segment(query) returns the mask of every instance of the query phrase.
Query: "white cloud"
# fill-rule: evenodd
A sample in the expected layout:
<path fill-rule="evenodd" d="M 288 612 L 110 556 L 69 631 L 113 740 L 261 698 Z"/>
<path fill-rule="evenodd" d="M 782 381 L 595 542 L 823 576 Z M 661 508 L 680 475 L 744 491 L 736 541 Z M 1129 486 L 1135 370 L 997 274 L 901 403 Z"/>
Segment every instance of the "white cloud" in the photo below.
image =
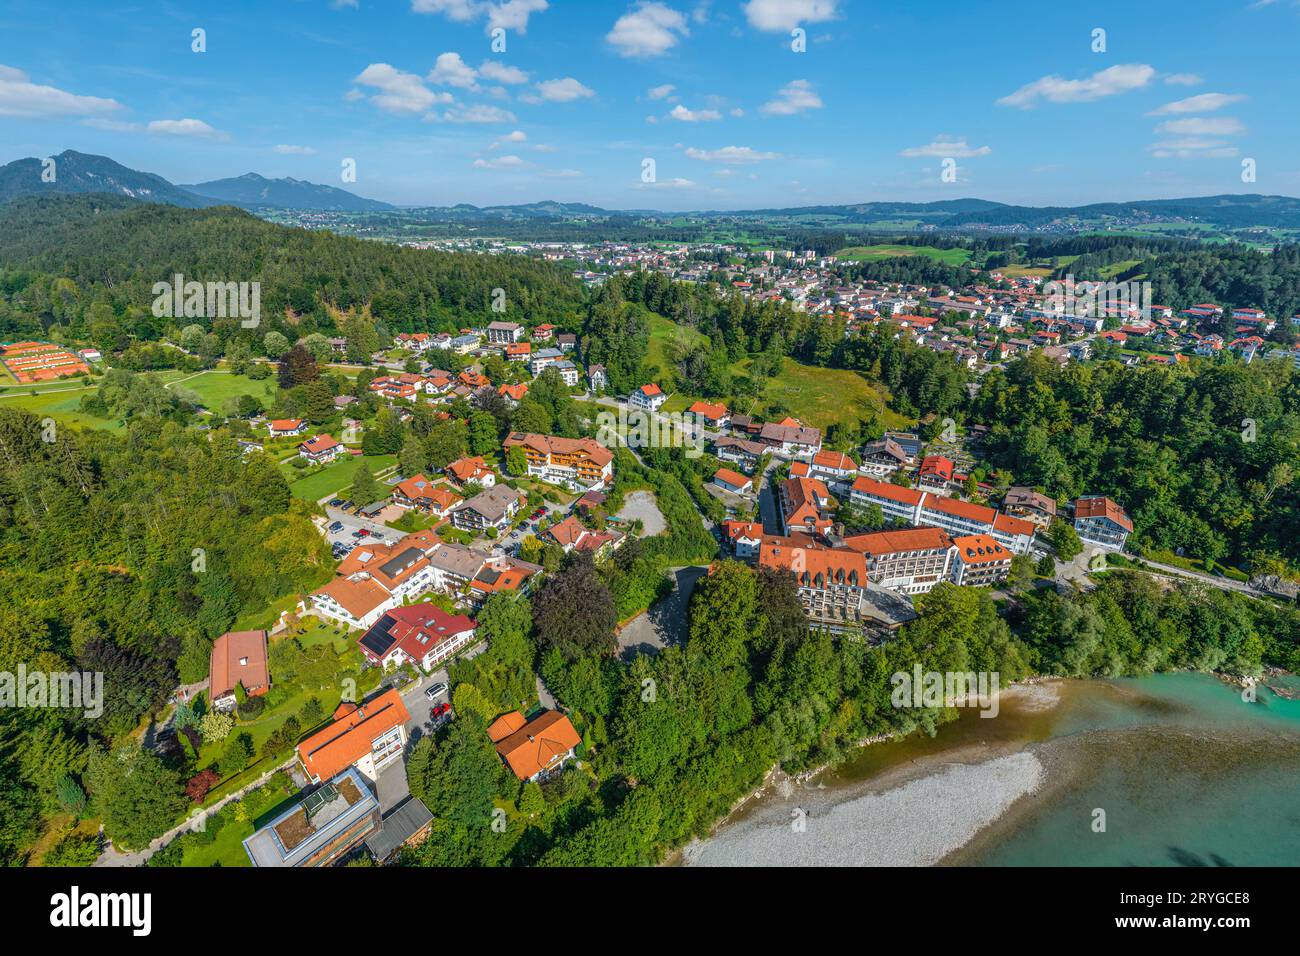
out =
<path fill-rule="evenodd" d="M 1231 117 L 1202 117 L 1166 121 L 1157 127 L 1157 132 L 1180 135 L 1203 136 L 1214 136 L 1237 135 L 1245 132 L 1247 128 L 1238 120 Z"/>
<path fill-rule="evenodd" d="M 669 118 L 685 122 L 715 121 L 721 119 L 721 114 L 715 110 L 704 110 L 692 111 L 679 103 L 668 115 Z"/>
<path fill-rule="evenodd" d="M 993 151 L 987 145 L 976 148 L 969 145 L 965 139 L 956 140 L 949 137 L 940 136 L 935 140 L 924 146 L 913 147 L 902 150 L 899 155 L 906 157 L 927 157 L 964 158 L 989 155 Z"/>
<path fill-rule="evenodd" d="M 507 155 L 487 160 L 483 159 L 476 159 L 472 164 L 474 168 L 483 169 L 514 169 L 521 168 L 527 165 L 518 155 Z"/>
<path fill-rule="evenodd" d="M 281 154 L 294 155 L 312 155 L 317 152 L 314 148 L 307 146 L 284 144 L 280 144 L 272 147 L 273 152 Z"/>
<path fill-rule="evenodd" d="M 773 152 L 763 152 L 757 151 L 747 146 L 742 147 L 733 145 L 714 150 L 704 150 L 692 147 L 686 149 L 685 154 L 690 158 L 703 161 L 718 162 L 729 165 L 746 164 L 778 159 L 781 154 Z"/>
<path fill-rule="evenodd" d="M 1197 85 L 1204 81 L 1200 75 L 1193 73 L 1174 73 L 1164 77 L 1165 84 L 1170 85 L 1175 85 L 1190 86 Z"/>
<path fill-rule="evenodd" d="M 411 8 L 414 13 L 440 14 L 455 22 L 469 23 L 481 18 L 486 18 L 485 29 L 489 31 L 498 27 L 526 35 L 528 20 L 532 14 L 548 10 L 548 0 L 505 0 L 501 2 L 488 2 L 484 0 L 412 0 Z"/>
<path fill-rule="evenodd" d="M 468 90 L 477 90 L 477 71 L 464 62 L 457 52 L 444 52 L 437 57 L 434 67 L 427 76 L 428 80 L 437 85 L 445 85 Z"/>
<path fill-rule="evenodd" d="M 516 67 L 506 65 L 494 60 L 486 60 L 479 66 L 479 73 L 483 78 L 501 83 L 514 85 L 526 83 L 529 75 Z"/>
<path fill-rule="evenodd" d="M 998 100 L 998 104 L 1030 110 L 1042 100 L 1056 103 L 1087 102 L 1145 87 L 1156 75 L 1154 68 L 1145 64 L 1126 64 L 1109 67 L 1081 80 L 1068 80 L 1056 75 L 1045 76 Z"/>
<path fill-rule="evenodd" d="M 676 87 L 672 84 L 665 84 L 649 89 L 646 94 L 647 98 L 651 100 L 660 100 L 668 97 L 675 91 Z"/>
<path fill-rule="evenodd" d="M 481 12 L 482 3 L 477 0 L 412 0 L 412 11 L 416 13 L 426 13 L 443 14 L 453 21 L 462 22 L 469 22 L 476 18 Z"/>
<path fill-rule="evenodd" d="M 1165 104 L 1154 111 L 1150 115 L 1184 114 L 1210 112 L 1218 110 L 1224 107 L 1248 98 L 1243 94 L 1205 93 Z"/>
<path fill-rule="evenodd" d="M 770 32 L 788 32 L 802 24 L 828 21 L 836 17 L 837 0 L 748 0 L 744 7 L 747 20 L 753 28 Z"/>
<path fill-rule="evenodd" d="M 641 182 L 636 183 L 634 188 L 643 189 L 693 189 L 697 187 L 697 183 L 691 180 L 679 177 L 665 180 L 658 180 L 649 183 Z"/>
<path fill-rule="evenodd" d="M 215 129 L 205 122 L 197 119 L 189 118 L 175 120 L 155 120 L 148 123 L 147 128 L 148 132 L 175 136 L 212 139 L 227 139 L 228 135 Z"/>
<path fill-rule="evenodd" d="M 488 17 L 487 30 L 499 27 L 522 34 L 526 34 L 529 17 L 534 13 L 544 12 L 549 6 L 547 0 L 507 0 L 508 2 L 488 4 Z"/>
<path fill-rule="evenodd" d="M 79 116 L 93 116 L 123 109 L 122 105 L 113 99 L 74 94 L 51 86 L 34 84 L 25 72 L 13 67 L 0 65 L 0 116 L 35 118 Z"/>
<path fill-rule="evenodd" d="M 547 178 L 579 178 L 582 174 L 580 170 L 566 168 L 564 169 L 550 169 L 541 171 L 540 175 Z"/>
<path fill-rule="evenodd" d="M 370 101 L 379 108 L 389 112 L 406 113 L 422 113 L 438 103 L 452 103 L 452 94 L 428 90 L 417 75 L 397 69 L 386 63 L 369 64 L 352 82 L 380 91 L 370 96 Z"/>
<path fill-rule="evenodd" d="M 549 102 L 571 102 L 578 99 L 591 97 L 595 95 L 594 91 L 571 77 L 538 82 L 535 86 L 535 93 L 520 98 L 526 102 L 532 103 Z"/>
<path fill-rule="evenodd" d="M 523 142 L 527 140 L 527 134 L 520 130 L 515 130 L 501 138 L 502 141 L 515 142 Z"/>
<path fill-rule="evenodd" d="M 535 151 L 545 153 L 555 153 L 557 148 L 549 144 L 536 144 L 531 148 Z"/>
<path fill-rule="evenodd" d="M 450 123 L 471 124 L 512 123 L 518 118 L 511 112 L 492 105 L 472 105 L 467 107 L 451 109 L 445 112 L 442 116 L 443 120 Z"/>
<path fill-rule="evenodd" d="M 730 112 L 731 117 L 740 118 L 745 115 L 744 110 L 740 108 L 733 108 Z"/>
<path fill-rule="evenodd" d="M 1196 159 L 1205 158 L 1229 158 L 1238 155 L 1239 149 L 1223 141 L 1196 137 L 1157 142 L 1149 147 L 1154 158 Z"/>
<path fill-rule="evenodd" d="M 760 112 L 765 115 L 792 115 L 810 109 L 822 108 L 823 102 L 813 89 L 809 81 L 801 79 L 792 81 L 778 91 L 775 98 L 762 106 Z"/>
<path fill-rule="evenodd" d="M 605 38 L 624 57 L 649 57 L 662 55 L 676 45 L 681 37 L 689 34 L 686 18 L 683 14 L 655 0 L 644 0 L 618 19 Z"/>

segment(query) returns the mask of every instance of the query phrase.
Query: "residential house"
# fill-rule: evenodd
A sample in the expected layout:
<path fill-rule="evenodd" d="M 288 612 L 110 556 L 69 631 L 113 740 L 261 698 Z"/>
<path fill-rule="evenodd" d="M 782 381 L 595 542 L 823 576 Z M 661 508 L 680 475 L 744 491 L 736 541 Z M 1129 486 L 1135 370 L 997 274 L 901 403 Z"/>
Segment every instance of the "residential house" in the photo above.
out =
<path fill-rule="evenodd" d="M 493 488 L 496 483 L 496 475 L 482 456 L 476 456 L 459 459 L 448 464 L 444 470 L 452 482 L 460 488 L 473 484 L 485 489 Z"/>
<path fill-rule="evenodd" d="M 213 710 L 230 711 L 236 706 L 236 687 L 242 687 L 245 694 L 251 697 L 266 694 L 271 684 L 268 667 L 267 634 L 264 630 L 226 632 L 214 641 L 210 654 L 208 698 Z"/>
<path fill-rule="evenodd" d="M 1003 502 L 1003 511 L 1010 515 L 1028 520 L 1040 528 L 1048 528 L 1056 517 L 1057 505 L 1055 500 L 1028 487 L 1017 486 L 1008 489 Z"/>
<path fill-rule="evenodd" d="M 474 533 L 481 533 L 492 527 L 499 531 L 507 526 L 518 512 L 526 497 L 508 486 L 501 485 L 487 488 L 453 508 L 450 515 L 451 522 L 456 528 Z"/>
<path fill-rule="evenodd" d="M 271 438 L 276 438 L 300 435 L 307 430 L 307 423 L 300 419 L 286 419 L 282 420 L 272 420 L 268 422 L 268 428 Z"/>
<path fill-rule="evenodd" d="M 539 535 L 541 540 L 559 545 L 565 553 L 576 551 L 583 553 L 589 553 L 598 558 L 603 557 L 623 543 L 625 536 L 619 531 L 592 531 L 585 527 L 576 516 L 571 515 L 553 525 Z"/>
<path fill-rule="evenodd" d="M 605 391 L 608 387 L 608 379 L 606 370 L 604 366 L 600 364 L 593 364 L 588 367 L 588 379 L 590 391 Z"/>
<path fill-rule="evenodd" d="M 432 604 L 414 604 L 390 609 L 359 639 L 360 648 L 368 660 L 381 667 L 396 667 L 408 662 L 428 672 L 436 665 L 473 643 L 476 635 L 476 622 L 467 616 L 451 614 Z"/>
<path fill-rule="evenodd" d="M 299 444 L 300 456 L 313 463 L 323 463 L 330 462 L 347 453 L 347 449 L 330 435 L 326 434 L 321 434 Z"/>
<path fill-rule="evenodd" d="M 728 468 L 718 468 L 712 479 L 714 484 L 734 494 L 741 495 L 751 494 L 753 490 L 753 480 Z"/>
<path fill-rule="evenodd" d="M 534 781 L 556 773 L 574 754 L 575 748 L 582 743 L 582 739 L 566 715 L 553 710 L 548 710 L 529 721 L 518 710 L 504 715 L 488 726 L 488 735 L 502 760 L 521 781 Z"/>
<path fill-rule="evenodd" d="M 728 436 L 721 436 L 713 440 L 714 453 L 719 459 L 733 463 L 748 471 L 754 471 L 762 457 L 770 451 L 769 447 L 759 442 Z"/>
<path fill-rule="evenodd" d="M 797 530 L 812 534 L 824 533 L 833 525 L 829 513 L 834 501 L 824 483 L 814 479 L 795 477 L 781 482 L 777 488 L 777 503 L 783 531 L 787 534 Z"/>
<path fill-rule="evenodd" d="M 702 401 L 697 401 L 689 407 L 687 411 L 699 417 L 706 426 L 715 429 L 723 429 L 729 424 L 730 414 L 726 406 L 720 403 L 710 403 Z"/>
<path fill-rule="evenodd" d="M 321 783 L 353 767 L 370 780 L 377 780 L 383 768 L 400 759 L 407 739 L 406 726 L 411 717 L 397 689 L 392 688 L 362 704 L 344 702 L 334 711 L 332 722 L 298 744 L 297 753 L 302 770 L 311 783 Z"/>
<path fill-rule="evenodd" d="M 925 457 L 921 464 L 918 475 L 918 486 L 923 489 L 941 494 L 946 491 L 949 483 L 953 481 L 955 465 L 953 461 L 941 455 L 931 455 Z"/>
<path fill-rule="evenodd" d="M 657 384 L 651 383 L 642 386 L 632 392 L 628 399 L 628 405 L 633 408 L 649 411 L 657 411 L 666 402 L 667 397 Z"/>
<path fill-rule="evenodd" d="M 1133 531 L 1131 521 L 1123 508 L 1106 496 L 1085 496 L 1076 500 L 1074 510 L 1074 528 L 1083 541 L 1122 551 L 1129 534 Z"/>
<path fill-rule="evenodd" d="M 489 343 L 495 345 L 506 345 L 522 341 L 525 336 L 525 328 L 518 323 L 499 321 L 493 321 L 487 327 L 487 334 Z"/>
<path fill-rule="evenodd" d="M 394 485 L 392 499 L 395 504 L 407 509 L 413 509 L 440 517 L 445 517 L 456 504 L 464 500 L 444 486 L 436 485 L 423 474 L 418 474 Z"/>

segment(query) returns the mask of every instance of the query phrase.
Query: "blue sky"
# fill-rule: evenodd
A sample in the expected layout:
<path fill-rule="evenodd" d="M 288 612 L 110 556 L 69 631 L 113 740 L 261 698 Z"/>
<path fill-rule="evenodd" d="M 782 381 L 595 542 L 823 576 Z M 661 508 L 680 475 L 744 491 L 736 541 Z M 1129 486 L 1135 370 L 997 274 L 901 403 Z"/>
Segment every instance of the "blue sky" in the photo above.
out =
<path fill-rule="evenodd" d="M 1039 205 L 1245 192 L 1299 195 L 1300 6 L 1295 1 L 1091 3 L 1083 4 L 824 0 L 242 0 L 117 4 L 91 0 L 7 0 L 0 12 L 0 162 L 72 149 L 98 153 L 183 184 L 253 171 L 343 186 L 363 195 L 402 204 L 513 203 L 552 199 L 620 208 L 721 209 L 887 200 L 924 201 L 968 196 Z M 356 183 L 341 182 L 342 160 L 356 160 Z M 1255 160 L 1257 182 L 1242 183 L 1242 159 Z M 194 29 L 205 30 L 206 52 L 192 51 Z M 956 162 L 956 182 L 942 181 L 944 159 Z M 493 28 L 504 30 L 505 51 L 492 50 Z M 794 28 L 803 30 L 806 50 L 795 52 Z M 654 182 L 642 181 L 646 160 L 654 160 Z M 1105 30 L 1104 51 L 1094 52 L 1096 29 Z"/>

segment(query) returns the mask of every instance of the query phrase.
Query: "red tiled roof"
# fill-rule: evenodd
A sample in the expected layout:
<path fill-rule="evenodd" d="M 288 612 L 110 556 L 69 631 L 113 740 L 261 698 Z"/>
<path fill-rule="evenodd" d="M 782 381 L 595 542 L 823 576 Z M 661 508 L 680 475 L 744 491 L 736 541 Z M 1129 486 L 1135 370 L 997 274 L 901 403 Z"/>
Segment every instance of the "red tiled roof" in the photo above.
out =
<path fill-rule="evenodd" d="M 390 689 L 378 697 L 348 711 L 329 725 L 299 744 L 297 750 L 300 759 L 314 778 L 324 780 L 333 777 L 370 753 L 373 741 L 388 731 L 409 721 L 410 715 L 396 689 Z"/>
<path fill-rule="evenodd" d="M 1123 509 L 1117 503 L 1105 496 L 1095 496 L 1077 499 L 1075 507 L 1075 518 L 1084 518 L 1103 517 L 1109 519 L 1127 531 L 1132 532 L 1132 523 Z"/>
<path fill-rule="evenodd" d="M 267 664 L 267 635 L 265 630 L 252 630 L 225 633 L 216 639 L 211 650 L 209 680 L 209 700 L 217 700 L 241 684 L 248 693 L 255 696 L 265 692 L 269 688 L 270 680 Z"/>

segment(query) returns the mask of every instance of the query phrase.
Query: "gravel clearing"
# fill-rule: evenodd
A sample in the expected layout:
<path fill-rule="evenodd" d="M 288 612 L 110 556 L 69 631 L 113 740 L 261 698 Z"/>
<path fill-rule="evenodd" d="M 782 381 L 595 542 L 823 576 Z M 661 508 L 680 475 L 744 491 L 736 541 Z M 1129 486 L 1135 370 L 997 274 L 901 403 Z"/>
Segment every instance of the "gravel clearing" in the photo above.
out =
<path fill-rule="evenodd" d="M 625 496 L 623 508 L 615 517 L 626 520 L 641 519 L 643 526 L 643 537 L 656 535 L 666 530 L 666 521 L 657 506 L 655 496 L 651 491 L 633 491 Z"/>
<path fill-rule="evenodd" d="M 788 800 L 777 800 L 720 828 L 713 837 L 687 846 L 682 858 L 686 865 L 719 866 L 879 866 L 933 865 L 972 839 L 977 832 L 1004 814 L 1017 799 L 1038 789 L 1043 779 L 1043 766 L 1032 752 L 1022 752 L 971 765 L 955 764 L 882 793 L 863 793 L 863 787 L 818 791 L 796 790 Z M 802 832 L 795 826 L 798 812 L 805 813 Z"/>

